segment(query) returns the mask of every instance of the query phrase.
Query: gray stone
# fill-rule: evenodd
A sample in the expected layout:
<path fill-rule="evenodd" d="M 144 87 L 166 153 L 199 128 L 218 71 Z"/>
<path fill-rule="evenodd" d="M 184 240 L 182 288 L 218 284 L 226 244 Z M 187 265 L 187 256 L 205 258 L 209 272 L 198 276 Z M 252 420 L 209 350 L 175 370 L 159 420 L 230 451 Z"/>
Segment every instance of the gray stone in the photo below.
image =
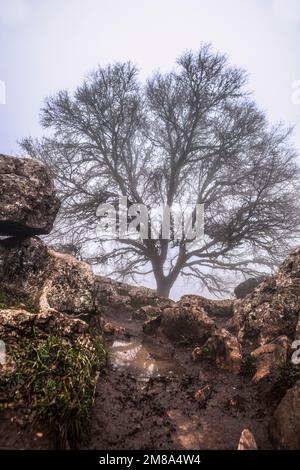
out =
<path fill-rule="evenodd" d="M 59 198 L 57 198 L 52 177 L 49 170 L 41 163 L 31 159 L 0 155 L 0 235 L 12 235 L 25 236 L 39 234 L 48 234 L 52 230 L 54 221 L 60 206 Z"/>

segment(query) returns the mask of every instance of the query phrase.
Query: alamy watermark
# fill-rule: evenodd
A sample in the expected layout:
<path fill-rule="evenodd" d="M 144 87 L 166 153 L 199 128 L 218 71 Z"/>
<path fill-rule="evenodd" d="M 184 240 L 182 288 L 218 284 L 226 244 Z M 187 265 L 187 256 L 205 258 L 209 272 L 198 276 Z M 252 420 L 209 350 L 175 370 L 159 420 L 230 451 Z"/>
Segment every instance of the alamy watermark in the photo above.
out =
<path fill-rule="evenodd" d="M 292 349 L 295 350 L 292 355 L 291 360 L 291 362 L 295 365 L 299 365 L 300 363 L 300 340 L 294 340 L 292 344 Z"/>
<path fill-rule="evenodd" d="M 97 237 L 103 240 L 131 239 L 135 240 L 158 239 L 185 241 L 188 250 L 203 247 L 204 231 L 204 204 L 198 204 L 195 205 L 189 204 L 182 205 L 178 204 L 173 204 L 171 208 L 167 205 L 163 205 L 153 208 L 149 208 L 143 204 L 128 204 L 128 198 L 124 196 L 119 198 L 117 205 L 107 203 L 99 205 L 97 209 L 96 214 L 98 221 L 96 229 Z"/>
<path fill-rule="evenodd" d="M 6 361 L 6 347 L 4 341 L 0 340 L 0 365 L 5 365 Z"/>
<path fill-rule="evenodd" d="M 0 80 L 0 105 L 3 104 L 3 105 L 6 104 L 6 86 L 4 81 Z"/>

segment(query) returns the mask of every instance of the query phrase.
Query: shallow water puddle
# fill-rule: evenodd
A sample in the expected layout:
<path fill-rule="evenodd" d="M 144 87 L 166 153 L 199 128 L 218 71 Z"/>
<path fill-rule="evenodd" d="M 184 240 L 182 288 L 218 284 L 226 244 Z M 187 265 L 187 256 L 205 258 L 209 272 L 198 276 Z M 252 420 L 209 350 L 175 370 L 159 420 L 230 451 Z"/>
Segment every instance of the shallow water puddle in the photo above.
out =
<path fill-rule="evenodd" d="M 151 343 L 145 343 L 138 339 L 133 339 L 129 341 L 121 340 L 117 340 L 113 342 L 110 348 L 111 354 L 111 362 L 114 368 L 130 368 L 137 375 L 140 380 L 147 380 L 151 377 L 165 376 L 174 373 L 178 368 L 178 364 L 170 355 L 169 351 L 165 351 L 160 347 Z"/>

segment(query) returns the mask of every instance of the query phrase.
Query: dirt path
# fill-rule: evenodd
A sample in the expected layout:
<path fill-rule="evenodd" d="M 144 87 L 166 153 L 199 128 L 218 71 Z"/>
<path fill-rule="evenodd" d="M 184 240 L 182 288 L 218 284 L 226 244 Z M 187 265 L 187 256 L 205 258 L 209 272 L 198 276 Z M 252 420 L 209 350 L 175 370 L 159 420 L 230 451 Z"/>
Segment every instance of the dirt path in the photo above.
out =
<path fill-rule="evenodd" d="M 99 379 L 97 387 L 97 396 L 90 422 L 89 432 L 80 448 L 101 450 L 120 449 L 132 450 L 179 449 L 236 449 L 242 429 L 248 428 L 252 430 L 260 449 L 272 449 L 268 436 L 268 425 L 272 411 L 266 404 L 265 398 L 261 391 L 246 378 L 221 371 L 209 365 L 194 363 L 191 359 L 191 349 L 186 347 L 177 348 L 160 336 L 150 337 L 143 334 L 142 327 L 143 321 L 132 320 L 129 314 L 119 313 L 105 318 L 117 326 L 125 329 L 125 333 L 106 338 L 110 353 L 110 362 L 107 376 Z M 41 424 L 26 426 L 11 420 L 9 415 L 0 421 L 0 448 L 5 449 L 38 449 L 55 448 L 55 436 L 49 433 Z M 211 385 L 211 394 L 204 404 L 199 404 L 195 398 L 195 393 L 206 384 Z"/>
<path fill-rule="evenodd" d="M 110 363 L 107 379 L 98 380 L 97 397 L 91 420 L 90 433 L 83 448 L 99 449 L 236 449 L 241 432 L 245 428 L 251 429 L 260 449 L 271 449 L 267 429 L 271 409 L 267 408 L 264 399 L 248 379 L 191 362 L 191 350 L 187 348 L 176 349 L 169 343 L 161 338 L 148 337 L 142 333 L 142 321 L 131 320 L 129 313 L 106 318 L 117 326 L 125 328 L 126 334 L 109 339 Z M 194 396 L 196 391 L 205 384 L 210 384 L 212 389 L 211 395 L 204 404 L 199 404 Z"/>

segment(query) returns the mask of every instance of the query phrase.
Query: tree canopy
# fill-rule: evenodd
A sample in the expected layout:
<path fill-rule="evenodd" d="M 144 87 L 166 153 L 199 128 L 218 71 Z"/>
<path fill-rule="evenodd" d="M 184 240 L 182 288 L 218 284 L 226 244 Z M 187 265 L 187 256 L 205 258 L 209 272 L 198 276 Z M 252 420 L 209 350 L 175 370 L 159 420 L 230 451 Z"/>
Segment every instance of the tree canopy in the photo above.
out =
<path fill-rule="evenodd" d="M 207 45 L 203 45 L 197 53 L 186 52 L 177 60 L 176 67 L 169 73 L 157 72 L 144 83 L 139 81 L 137 68 L 130 63 L 119 63 L 96 69 L 73 93 L 62 91 L 47 99 L 41 111 L 41 123 L 49 131 L 43 139 L 25 138 L 22 145 L 28 154 L 45 162 L 53 172 L 63 204 L 58 227 L 70 244 L 93 247 L 93 253 L 88 249 L 90 261 L 97 263 L 110 263 L 113 274 L 132 277 L 152 272 L 156 280 L 158 293 L 167 296 L 178 276 L 195 277 L 209 289 L 221 291 L 224 272 L 230 270 L 249 275 L 276 263 L 296 241 L 299 231 L 299 170 L 296 153 L 290 142 L 290 131 L 281 124 L 270 125 L 246 88 L 246 76 L 243 71 L 230 65 L 226 56 L 216 53 Z M 95 229 L 98 222 L 96 212 L 100 203 L 116 201 L 119 196 L 127 196 L 129 204 L 142 204 L 150 208 L 160 205 L 191 204 L 204 204 L 205 218 L 203 245 L 192 250 L 187 250 L 187 239 L 122 239 L 106 242 L 98 240 Z"/>

